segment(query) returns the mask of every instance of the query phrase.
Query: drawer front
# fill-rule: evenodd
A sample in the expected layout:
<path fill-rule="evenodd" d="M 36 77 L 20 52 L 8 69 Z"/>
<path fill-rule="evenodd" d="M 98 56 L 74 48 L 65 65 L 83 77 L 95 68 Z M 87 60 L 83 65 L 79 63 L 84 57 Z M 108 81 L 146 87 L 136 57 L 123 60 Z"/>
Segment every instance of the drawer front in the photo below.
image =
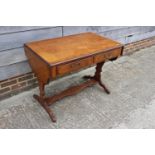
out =
<path fill-rule="evenodd" d="M 70 63 L 65 64 L 57 66 L 57 75 L 63 75 L 71 72 L 78 71 L 80 69 L 90 66 L 92 63 L 93 65 L 93 57 L 88 57 L 90 58 L 86 58 L 81 60 L 77 60 Z"/>
<path fill-rule="evenodd" d="M 96 63 L 104 61 L 110 59 L 115 58 L 121 55 L 121 48 L 113 50 L 107 52 L 101 53 L 95 56 L 94 57 L 94 62 Z"/>

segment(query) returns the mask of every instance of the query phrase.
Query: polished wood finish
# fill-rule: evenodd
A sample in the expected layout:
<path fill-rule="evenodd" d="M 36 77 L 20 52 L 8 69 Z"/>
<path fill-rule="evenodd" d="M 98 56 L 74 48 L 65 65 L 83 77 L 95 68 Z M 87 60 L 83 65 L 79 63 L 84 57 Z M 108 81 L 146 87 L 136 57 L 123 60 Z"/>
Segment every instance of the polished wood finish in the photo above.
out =
<path fill-rule="evenodd" d="M 86 67 L 87 67 L 93 64 L 93 57 L 89 57 L 89 58 L 82 59 L 71 62 L 64 64 L 58 66 L 57 69 L 57 75 L 64 75 L 64 74 L 79 70 L 80 69 Z"/>
<path fill-rule="evenodd" d="M 102 67 L 104 64 L 104 62 L 100 62 L 102 63 L 98 63 L 96 67 L 96 71 L 94 76 L 88 76 L 90 75 L 82 77 L 85 79 L 90 79 L 95 81 L 98 82 L 99 85 L 103 88 L 104 88 L 105 92 L 108 94 L 110 94 L 110 92 L 106 86 L 102 83 L 101 78 Z"/>
<path fill-rule="evenodd" d="M 74 86 L 70 88 L 69 88 L 66 90 L 62 91 L 62 92 L 51 97 L 49 97 L 45 98 L 47 104 L 50 105 L 55 102 L 67 96 L 70 96 L 76 94 L 81 91 L 87 87 L 89 87 L 95 84 L 97 81 L 93 80 L 89 80 L 76 86 Z"/>
<path fill-rule="evenodd" d="M 118 49 L 112 50 L 109 52 L 110 51 L 106 52 L 97 54 L 94 58 L 94 62 L 97 63 L 112 59 L 112 58 L 116 58 L 119 57 L 117 56 L 121 54 L 121 50 L 123 49 L 119 48 Z"/>
<path fill-rule="evenodd" d="M 33 42 L 32 43 L 28 43 L 25 45 L 32 49 L 34 53 L 35 53 L 45 61 L 52 66 L 58 64 L 69 61 L 88 56 L 96 54 L 100 52 L 106 51 L 112 49 L 121 47 L 121 44 L 112 40 L 105 38 L 94 33 L 84 33 L 80 34 L 67 36 L 60 38 L 51 39 Z"/>
<path fill-rule="evenodd" d="M 29 61 L 30 65 L 32 69 L 35 73 L 38 79 L 40 95 L 34 95 L 34 97 L 42 106 L 46 110 L 50 117 L 54 123 L 56 119 L 52 111 L 49 106 L 53 103 L 67 96 L 73 95 L 81 91 L 85 88 L 93 85 L 97 83 L 104 89 L 107 94 L 110 94 L 110 92 L 102 82 L 101 79 L 101 75 L 102 67 L 107 60 L 114 60 L 121 56 L 123 49 L 123 45 L 117 42 L 112 40 L 98 35 L 94 33 L 84 33 L 80 34 L 67 36 L 60 38 L 44 40 L 25 44 L 24 49 Z M 45 86 L 50 80 L 54 80 L 57 77 L 86 68 L 93 65 L 96 65 L 96 71 L 94 76 L 85 76 L 86 81 L 80 85 L 69 88 L 60 93 L 53 96 L 49 96 L 49 97 L 45 95 Z"/>
<path fill-rule="evenodd" d="M 37 77 L 39 82 L 41 82 L 45 84 L 48 83 L 50 76 L 50 72 L 49 67 L 47 63 L 43 61 L 32 52 L 31 51 L 27 46 L 24 47 L 25 51 L 25 52 L 28 58 L 29 63 L 32 69 L 35 73 Z M 54 68 L 50 69 L 53 70 L 53 69 Z"/>

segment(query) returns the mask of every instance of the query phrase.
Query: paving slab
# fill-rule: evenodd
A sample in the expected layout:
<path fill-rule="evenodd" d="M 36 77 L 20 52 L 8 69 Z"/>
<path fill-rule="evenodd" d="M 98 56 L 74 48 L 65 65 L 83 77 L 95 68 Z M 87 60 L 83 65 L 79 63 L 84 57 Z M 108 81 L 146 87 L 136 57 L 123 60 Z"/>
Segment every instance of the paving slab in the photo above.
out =
<path fill-rule="evenodd" d="M 0 102 L 0 128 L 16 128 L 49 129 L 77 129 L 93 129 L 91 128 L 108 129 L 145 128 L 155 128 L 155 65 L 155 46 L 141 50 L 131 55 L 124 56 L 113 62 L 107 62 L 103 68 L 102 76 L 102 80 L 111 91 L 111 95 L 107 95 L 102 88 L 97 85 L 86 89 L 78 94 L 73 96 L 67 97 L 51 105 L 51 108 L 56 115 L 57 119 L 57 123 L 52 123 L 48 115 L 40 105 L 34 100 L 32 96 L 34 93 L 38 93 L 38 88 L 33 89 L 7 99 Z M 83 81 L 82 76 L 86 74 L 94 75 L 95 68 L 93 67 L 86 70 L 55 80 L 46 87 L 46 91 L 47 95 L 54 94 Z"/>

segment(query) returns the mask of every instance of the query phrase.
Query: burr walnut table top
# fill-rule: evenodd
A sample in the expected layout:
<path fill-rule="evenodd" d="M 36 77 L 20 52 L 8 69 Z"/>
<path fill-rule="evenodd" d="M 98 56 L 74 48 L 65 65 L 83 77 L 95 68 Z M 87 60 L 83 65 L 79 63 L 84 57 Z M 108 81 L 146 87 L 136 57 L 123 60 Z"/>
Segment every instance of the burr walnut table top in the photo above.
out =
<path fill-rule="evenodd" d="M 123 45 L 121 45 L 121 44 L 112 40 L 98 35 L 94 33 L 88 32 L 90 33 L 83 33 L 75 35 L 66 36 L 61 38 L 50 39 L 32 42 L 24 45 L 30 48 L 30 49 L 42 59 L 51 66 L 65 62 L 71 61 L 76 59 L 93 55 L 96 53 L 103 52 L 108 50 L 117 48 Z"/>

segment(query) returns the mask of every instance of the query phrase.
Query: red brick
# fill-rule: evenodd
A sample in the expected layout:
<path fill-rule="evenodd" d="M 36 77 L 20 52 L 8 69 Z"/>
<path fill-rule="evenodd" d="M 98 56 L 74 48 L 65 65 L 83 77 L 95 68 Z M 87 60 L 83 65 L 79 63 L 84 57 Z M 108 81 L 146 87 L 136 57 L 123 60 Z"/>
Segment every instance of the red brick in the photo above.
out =
<path fill-rule="evenodd" d="M 6 80 L 2 80 L 0 81 L 0 85 L 5 82 L 9 80 L 8 79 Z"/>
<path fill-rule="evenodd" d="M 10 89 L 9 87 L 5 87 L 7 88 L 0 89 L 0 94 L 3 94 L 11 90 Z"/>
<path fill-rule="evenodd" d="M 27 79 L 32 79 L 33 77 L 33 75 L 31 74 L 29 75 L 27 75 L 18 79 L 19 82 L 29 80 Z"/>
<path fill-rule="evenodd" d="M 11 89 L 13 90 L 18 89 L 22 87 L 26 86 L 26 82 L 21 82 L 23 83 L 19 83 L 17 84 L 12 86 Z"/>
<path fill-rule="evenodd" d="M 26 82 L 30 85 L 31 84 L 33 84 L 37 82 L 36 78 L 28 81 Z"/>
<path fill-rule="evenodd" d="M 18 83 L 17 82 L 16 78 L 15 80 L 7 81 L 2 83 L 1 86 L 2 88 L 8 86 Z"/>

